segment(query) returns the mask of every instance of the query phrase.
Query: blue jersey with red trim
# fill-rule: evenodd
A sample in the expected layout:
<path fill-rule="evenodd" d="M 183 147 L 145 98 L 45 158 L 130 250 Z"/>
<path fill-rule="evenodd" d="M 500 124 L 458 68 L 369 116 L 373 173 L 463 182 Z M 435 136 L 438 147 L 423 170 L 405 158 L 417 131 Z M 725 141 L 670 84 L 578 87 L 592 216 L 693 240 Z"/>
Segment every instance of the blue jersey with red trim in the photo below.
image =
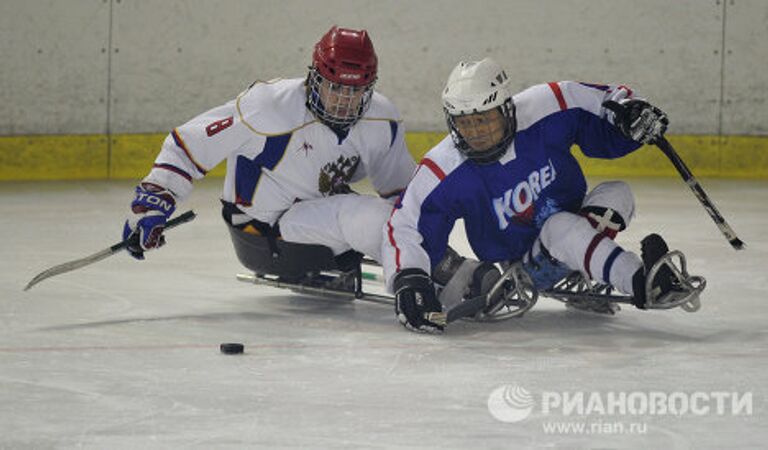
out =
<path fill-rule="evenodd" d="M 621 157 L 639 148 L 641 144 L 624 137 L 612 122 L 613 116 L 601 106 L 604 101 L 631 97 L 632 91 L 623 86 L 593 85 L 565 81 L 534 86 L 514 96 L 517 113 L 518 131 L 506 154 L 495 164 L 479 165 L 460 154 L 449 136 L 427 153 L 393 212 L 385 230 L 383 262 L 388 282 L 398 270 L 410 267 L 420 268 L 428 273 L 443 257 L 455 220 L 463 219 L 469 243 L 479 259 L 493 262 L 517 260 L 531 247 L 546 219 L 558 211 L 578 211 L 588 188 L 585 177 L 570 148 L 577 144 L 586 156 L 611 159 Z"/>

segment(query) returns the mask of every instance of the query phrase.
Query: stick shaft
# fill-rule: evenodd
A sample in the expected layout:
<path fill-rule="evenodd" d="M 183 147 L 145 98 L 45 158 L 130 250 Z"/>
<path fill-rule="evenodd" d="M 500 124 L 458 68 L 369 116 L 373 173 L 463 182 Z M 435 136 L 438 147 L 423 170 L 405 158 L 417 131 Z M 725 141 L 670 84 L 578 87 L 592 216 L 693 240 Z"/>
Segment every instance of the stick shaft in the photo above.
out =
<path fill-rule="evenodd" d="M 739 250 L 743 249 L 745 244 L 738 238 L 736 234 L 720 213 L 701 185 L 684 162 L 677 153 L 674 148 L 663 136 L 656 144 L 670 160 L 681 176 L 708 213 L 715 223 L 734 249 Z"/>
<path fill-rule="evenodd" d="M 97 262 L 115 254 L 127 248 L 131 241 L 130 238 L 115 244 L 108 248 L 83 258 L 66 262 L 50 268 L 38 274 L 28 283 L 24 289 L 26 291 L 36 284 L 48 278 L 75 270 Z M 190 210 L 172 219 L 167 222 L 165 228 L 170 229 L 194 219 L 197 215 Z"/>

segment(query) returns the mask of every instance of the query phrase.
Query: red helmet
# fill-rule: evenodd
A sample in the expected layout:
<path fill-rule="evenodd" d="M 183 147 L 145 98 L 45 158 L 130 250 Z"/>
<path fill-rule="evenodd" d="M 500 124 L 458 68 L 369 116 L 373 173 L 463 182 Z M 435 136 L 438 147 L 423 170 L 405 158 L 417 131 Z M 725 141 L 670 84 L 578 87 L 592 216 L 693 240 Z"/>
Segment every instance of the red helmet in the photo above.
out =
<path fill-rule="evenodd" d="M 365 86 L 376 80 L 377 68 L 377 57 L 372 43 L 366 30 L 354 30 L 333 26 L 320 40 L 314 47 L 313 58 L 313 67 L 325 78 L 335 83 L 354 86 Z"/>

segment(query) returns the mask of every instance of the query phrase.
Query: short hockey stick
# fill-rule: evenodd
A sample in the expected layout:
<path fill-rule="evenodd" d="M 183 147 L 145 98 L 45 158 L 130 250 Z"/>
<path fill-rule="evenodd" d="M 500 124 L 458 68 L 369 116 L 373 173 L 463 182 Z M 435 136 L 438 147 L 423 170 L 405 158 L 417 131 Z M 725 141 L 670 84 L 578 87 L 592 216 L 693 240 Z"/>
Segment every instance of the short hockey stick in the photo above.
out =
<path fill-rule="evenodd" d="M 113 255 L 127 248 L 131 242 L 131 237 L 118 243 L 104 250 L 83 258 L 63 263 L 48 269 L 38 274 L 28 283 L 24 289 L 25 292 L 38 283 L 48 278 L 78 269 L 94 263 Z M 172 219 L 167 222 L 165 228 L 170 229 L 194 219 L 197 215 L 190 210 Z"/>
<path fill-rule="evenodd" d="M 670 160 L 686 183 L 691 189 L 715 223 L 734 249 L 741 250 L 745 248 L 744 242 L 738 238 L 733 230 L 725 220 L 700 184 L 666 138 L 662 137 L 655 143 Z"/>

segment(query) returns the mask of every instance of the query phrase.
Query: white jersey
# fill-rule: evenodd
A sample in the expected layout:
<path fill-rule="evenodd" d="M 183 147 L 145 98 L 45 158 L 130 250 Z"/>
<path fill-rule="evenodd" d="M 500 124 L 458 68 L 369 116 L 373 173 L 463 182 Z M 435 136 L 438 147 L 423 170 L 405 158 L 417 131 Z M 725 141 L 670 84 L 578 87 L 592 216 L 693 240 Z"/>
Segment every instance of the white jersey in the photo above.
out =
<path fill-rule="evenodd" d="M 297 201 L 321 198 L 332 194 L 334 188 L 340 184 L 358 181 L 368 175 L 375 190 L 382 197 L 391 197 L 405 188 L 416 166 L 406 147 L 402 122 L 397 110 L 389 100 L 374 92 L 368 112 L 344 135 L 339 135 L 315 118 L 305 105 L 306 97 L 304 79 L 279 79 L 266 82 L 257 82 L 232 101 L 200 115 L 172 131 L 166 139 L 151 171 L 144 181 L 157 184 L 171 190 L 181 202 L 192 191 L 192 180 L 201 178 L 225 158 L 227 163 L 223 200 L 236 204 L 245 214 L 272 225 Z"/>

